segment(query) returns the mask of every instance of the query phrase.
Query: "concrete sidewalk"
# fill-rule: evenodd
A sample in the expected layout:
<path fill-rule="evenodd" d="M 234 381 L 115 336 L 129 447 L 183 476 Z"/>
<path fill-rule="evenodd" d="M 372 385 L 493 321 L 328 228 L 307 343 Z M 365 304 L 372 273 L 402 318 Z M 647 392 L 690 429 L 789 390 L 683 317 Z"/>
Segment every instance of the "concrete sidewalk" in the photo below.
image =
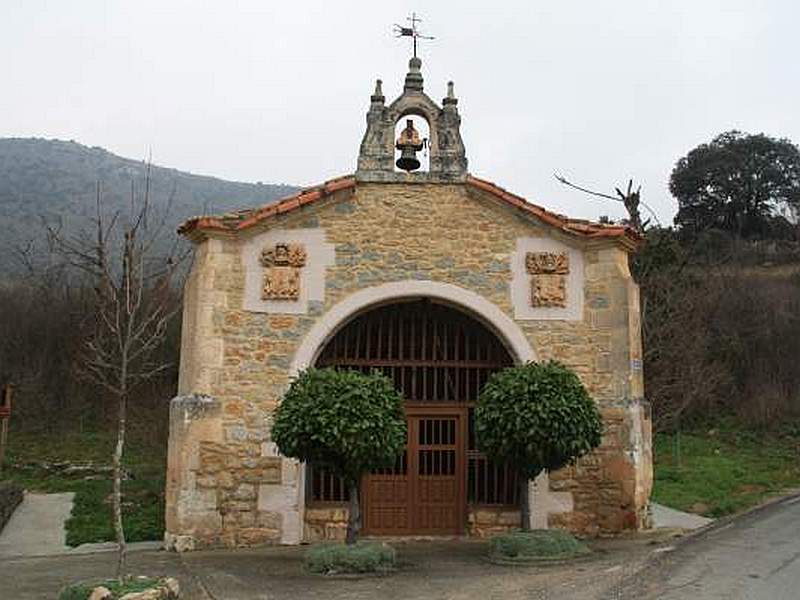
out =
<path fill-rule="evenodd" d="M 53 494 L 36 494 L 26 493 L 23 501 L 16 510 L 0 534 L 0 558 L 16 556 L 28 556 L 62 554 L 71 550 L 66 544 L 64 524 L 71 514 L 74 492 Z"/>
<path fill-rule="evenodd" d="M 688 530 L 698 529 L 712 523 L 713 519 L 701 516 L 696 514 L 684 512 L 651 502 L 651 506 L 654 528 L 676 528 Z"/>

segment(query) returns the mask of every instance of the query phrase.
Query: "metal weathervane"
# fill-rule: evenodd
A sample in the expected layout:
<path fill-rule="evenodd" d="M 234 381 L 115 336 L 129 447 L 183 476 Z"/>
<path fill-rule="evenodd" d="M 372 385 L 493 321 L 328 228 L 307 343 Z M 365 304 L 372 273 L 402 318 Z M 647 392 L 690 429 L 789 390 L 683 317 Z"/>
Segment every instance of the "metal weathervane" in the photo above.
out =
<path fill-rule="evenodd" d="M 393 30 L 395 34 L 395 37 L 411 37 L 413 41 L 413 58 L 417 57 L 417 39 L 433 40 L 435 37 L 423 35 L 417 30 L 417 24 L 423 21 L 415 15 L 417 13 L 412 13 L 411 17 L 405 19 L 411 23 L 411 27 L 407 27 L 397 24 L 394 25 Z"/>

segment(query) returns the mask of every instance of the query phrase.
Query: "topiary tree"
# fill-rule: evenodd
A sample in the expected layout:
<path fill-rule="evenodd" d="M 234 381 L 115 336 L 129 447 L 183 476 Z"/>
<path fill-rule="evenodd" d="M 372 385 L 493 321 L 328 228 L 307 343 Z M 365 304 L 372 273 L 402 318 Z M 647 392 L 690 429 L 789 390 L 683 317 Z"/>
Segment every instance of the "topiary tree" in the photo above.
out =
<path fill-rule="evenodd" d="M 405 445 L 406 423 L 402 398 L 388 378 L 378 373 L 366 375 L 358 372 L 326 368 L 304 370 L 292 382 L 275 414 L 271 436 L 283 455 L 326 468 L 344 479 L 348 487 L 350 502 L 346 541 L 349 546 L 356 542 L 361 520 L 359 501 L 361 477 L 374 469 L 392 466 Z"/>
<path fill-rule="evenodd" d="M 522 530 L 530 530 L 528 483 L 544 470 L 550 471 L 560 469 L 601 444 L 602 419 L 594 403 L 575 373 L 556 361 L 544 363 L 532 363 L 508 368 L 493 374 L 481 392 L 475 412 L 475 430 L 478 446 L 493 461 L 511 463 L 519 474 L 519 494 Z"/>

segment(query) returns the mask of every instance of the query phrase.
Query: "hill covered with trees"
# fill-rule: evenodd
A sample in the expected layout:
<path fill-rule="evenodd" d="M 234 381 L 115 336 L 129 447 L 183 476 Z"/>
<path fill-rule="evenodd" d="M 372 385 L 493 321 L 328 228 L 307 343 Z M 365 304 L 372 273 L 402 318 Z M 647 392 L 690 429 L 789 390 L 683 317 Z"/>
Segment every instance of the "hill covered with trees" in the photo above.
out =
<path fill-rule="evenodd" d="M 148 165 L 143 161 L 124 158 L 98 147 L 88 147 L 73 141 L 50 140 L 38 138 L 0 138 L 0 227 L 3 233 L 0 237 L 0 273 L 11 273 L 19 267 L 16 258 L 17 250 L 38 239 L 37 252 L 44 237 L 43 220 L 68 232 L 87 225 L 87 219 L 95 214 L 96 186 L 100 183 L 104 210 L 108 213 L 127 208 L 130 202 L 132 184 L 140 195 L 145 185 Z M 166 217 L 169 233 L 186 218 L 200 214 L 217 213 L 264 204 L 294 192 L 297 188 L 290 185 L 234 182 L 153 165 L 150 169 L 150 202 L 155 212 Z"/>

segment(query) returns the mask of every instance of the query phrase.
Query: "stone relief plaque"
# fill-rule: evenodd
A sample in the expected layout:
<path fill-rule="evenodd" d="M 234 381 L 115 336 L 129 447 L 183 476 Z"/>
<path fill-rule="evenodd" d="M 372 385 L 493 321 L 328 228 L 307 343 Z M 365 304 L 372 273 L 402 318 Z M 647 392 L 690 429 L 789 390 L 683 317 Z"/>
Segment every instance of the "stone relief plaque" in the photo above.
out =
<path fill-rule="evenodd" d="M 544 274 L 552 274 L 565 275 L 569 273 L 569 258 L 566 252 L 557 253 L 553 252 L 528 252 L 526 255 L 526 266 L 528 273 L 533 275 Z"/>
<path fill-rule="evenodd" d="M 533 277 L 531 284 L 531 305 L 534 307 L 558 307 L 562 308 L 566 307 L 567 302 L 566 291 L 566 283 L 563 275 L 538 275 Z"/>
<path fill-rule="evenodd" d="M 531 288 L 531 307 L 558 307 L 563 308 L 567 305 L 566 282 L 566 276 L 569 272 L 569 258 L 566 252 L 557 253 L 551 252 L 528 252 L 525 258 L 527 272 L 532 275 Z"/>
<path fill-rule="evenodd" d="M 264 279 L 262 290 L 262 300 L 298 300 L 300 295 L 300 281 L 301 269 L 305 266 L 307 254 L 305 249 L 301 244 L 285 243 L 277 243 L 271 247 L 265 247 L 262 251 L 260 261 L 265 270 Z"/>

